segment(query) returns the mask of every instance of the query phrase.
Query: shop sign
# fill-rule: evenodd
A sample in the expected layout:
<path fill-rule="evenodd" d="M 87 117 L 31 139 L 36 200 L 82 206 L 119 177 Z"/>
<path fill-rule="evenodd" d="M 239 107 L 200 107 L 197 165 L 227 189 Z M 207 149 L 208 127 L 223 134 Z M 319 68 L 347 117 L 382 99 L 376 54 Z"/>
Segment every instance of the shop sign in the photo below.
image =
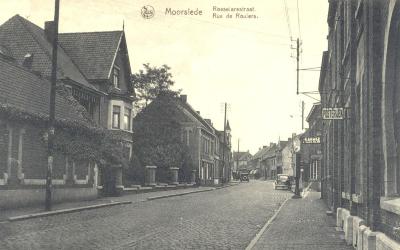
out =
<path fill-rule="evenodd" d="M 320 144 L 321 142 L 320 137 L 304 137 L 302 141 L 303 144 Z"/>
<path fill-rule="evenodd" d="M 345 112 L 344 108 L 323 108 L 322 111 L 322 118 L 325 120 L 340 120 L 344 119 L 345 113 Z"/>

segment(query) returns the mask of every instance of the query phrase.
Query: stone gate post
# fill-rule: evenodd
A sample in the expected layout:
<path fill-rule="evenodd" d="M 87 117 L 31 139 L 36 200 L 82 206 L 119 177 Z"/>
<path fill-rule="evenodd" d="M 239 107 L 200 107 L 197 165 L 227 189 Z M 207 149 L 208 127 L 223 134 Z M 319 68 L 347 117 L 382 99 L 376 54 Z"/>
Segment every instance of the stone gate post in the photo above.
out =
<path fill-rule="evenodd" d="M 155 166 L 146 166 L 145 181 L 145 185 L 148 186 L 156 186 L 156 182 L 155 178 L 156 172 L 157 167 Z"/>

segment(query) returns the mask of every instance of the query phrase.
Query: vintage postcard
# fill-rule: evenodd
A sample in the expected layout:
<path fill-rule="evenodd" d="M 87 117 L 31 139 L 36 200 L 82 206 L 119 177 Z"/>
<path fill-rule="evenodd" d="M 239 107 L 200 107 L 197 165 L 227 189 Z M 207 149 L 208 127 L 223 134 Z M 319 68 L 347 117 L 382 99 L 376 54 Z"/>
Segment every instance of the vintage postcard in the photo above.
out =
<path fill-rule="evenodd" d="M 341 249 L 400 249 L 400 103 L 399 47 L 400 0 L 130 0 L 0 0 L 0 249 Z"/>

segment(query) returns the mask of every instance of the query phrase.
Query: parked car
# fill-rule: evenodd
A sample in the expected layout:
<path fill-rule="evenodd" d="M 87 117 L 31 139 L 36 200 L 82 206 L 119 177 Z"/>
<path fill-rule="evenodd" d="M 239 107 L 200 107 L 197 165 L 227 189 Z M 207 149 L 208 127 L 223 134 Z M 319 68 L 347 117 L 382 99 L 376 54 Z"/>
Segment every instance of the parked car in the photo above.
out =
<path fill-rule="evenodd" d="M 289 175 L 283 174 L 278 174 L 276 179 L 274 183 L 274 188 L 275 190 L 279 188 L 287 189 L 290 190 L 291 188 L 291 183 Z"/>

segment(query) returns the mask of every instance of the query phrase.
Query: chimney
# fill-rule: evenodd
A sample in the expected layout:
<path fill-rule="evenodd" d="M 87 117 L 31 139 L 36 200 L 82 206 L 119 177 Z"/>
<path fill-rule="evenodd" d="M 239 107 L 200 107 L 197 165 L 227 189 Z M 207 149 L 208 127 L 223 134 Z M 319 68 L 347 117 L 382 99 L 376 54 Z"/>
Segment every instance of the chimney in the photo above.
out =
<path fill-rule="evenodd" d="M 266 145 L 263 145 L 263 149 L 267 147 Z"/>
<path fill-rule="evenodd" d="M 196 111 L 197 114 L 200 115 L 200 111 Z"/>
<path fill-rule="evenodd" d="M 54 21 L 46 21 L 45 23 L 45 27 L 44 32 L 47 39 L 50 43 L 52 43 L 55 35 L 55 28 Z"/>
<path fill-rule="evenodd" d="M 212 124 L 211 119 L 204 119 L 206 123 L 207 123 L 212 126 Z"/>
<path fill-rule="evenodd" d="M 180 98 L 183 103 L 186 103 L 187 101 L 187 95 L 180 95 Z"/>

